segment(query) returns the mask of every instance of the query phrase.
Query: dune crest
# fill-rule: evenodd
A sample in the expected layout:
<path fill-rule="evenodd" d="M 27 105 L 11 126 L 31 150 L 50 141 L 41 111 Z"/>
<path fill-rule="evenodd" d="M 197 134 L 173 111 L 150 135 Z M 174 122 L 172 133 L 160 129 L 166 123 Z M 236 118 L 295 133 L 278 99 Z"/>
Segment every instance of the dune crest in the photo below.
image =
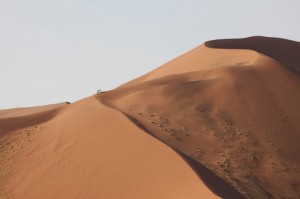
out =
<path fill-rule="evenodd" d="M 108 105 L 128 115 L 151 132 L 160 140 L 185 154 L 211 170 L 241 193 L 248 198 L 274 198 L 287 197 L 296 198 L 300 196 L 299 191 L 296 187 L 300 184 L 299 166 L 300 160 L 298 155 L 300 135 L 300 91 L 300 82 L 299 75 L 272 58 L 251 50 L 241 50 L 213 49 L 201 46 L 139 78 L 101 95 Z"/>
<path fill-rule="evenodd" d="M 295 71 L 300 72 L 300 58 L 299 54 L 300 50 L 300 42 L 285 39 L 268 37 L 259 36 L 250 37 L 239 39 L 228 39 L 214 40 L 205 42 L 205 46 L 212 48 L 221 49 L 246 49 L 253 50 L 266 55 L 280 62 L 285 66 Z"/>
<path fill-rule="evenodd" d="M 298 69 L 300 62 L 297 56 L 300 47 L 298 42 L 264 37 L 256 37 L 240 40 L 223 40 L 207 42 L 152 71 L 113 90 L 97 94 L 69 105 L 64 104 L 37 108 L 0 110 L 0 188 L 0 196 L 4 198 L 28 199 L 37 198 L 104 198 L 144 199 L 221 198 L 229 199 L 236 198 L 300 198 L 300 144 L 300 80 Z"/>
<path fill-rule="evenodd" d="M 221 68 L 229 66 L 244 65 L 242 66 L 251 65 L 258 57 L 258 53 L 254 51 L 250 50 L 244 50 L 212 49 L 208 48 L 203 44 L 194 49 L 180 56 L 150 72 L 134 80 L 124 84 L 119 87 L 124 87 L 142 82 L 143 81 L 147 81 L 166 76 L 179 74 L 191 72 L 202 71 Z"/>
<path fill-rule="evenodd" d="M 38 129 L 37 136 L 33 138 L 30 144 L 25 147 L 25 151 L 22 155 L 23 162 L 15 162 L 12 169 L 14 174 L 6 181 L 6 192 L 15 198 L 88 198 L 185 198 L 219 198 L 208 189 L 189 166 L 176 152 L 140 130 L 123 115 L 102 105 L 93 96 L 70 105 L 60 112 L 55 118 L 43 125 L 43 129 Z"/>

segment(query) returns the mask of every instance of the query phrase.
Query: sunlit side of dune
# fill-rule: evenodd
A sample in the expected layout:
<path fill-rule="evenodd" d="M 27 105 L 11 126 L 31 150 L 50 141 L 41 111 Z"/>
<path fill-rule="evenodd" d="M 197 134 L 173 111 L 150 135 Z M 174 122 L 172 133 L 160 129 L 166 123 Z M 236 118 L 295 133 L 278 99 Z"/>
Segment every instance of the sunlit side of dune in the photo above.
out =
<path fill-rule="evenodd" d="M 36 198 L 101 198 L 109 199 L 122 198 L 126 199 L 211 198 L 300 198 L 300 159 L 299 155 L 300 147 L 300 80 L 297 68 L 300 64 L 298 57 L 299 43 L 275 38 L 255 37 L 238 40 L 220 40 L 207 42 L 152 71 L 113 90 L 97 94 L 71 104 L 62 104 L 33 108 L 4 110 L 0 111 L 0 193 L 3 198 L 29 199 Z"/>
<path fill-rule="evenodd" d="M 128 115 L 155 135 L 160 140 L 188 155 L 207 167 L 246 196 L 250 198 L 289 197 L 298 197 L 299 192 L 295 187 L 300 184 L 299 179 L 299 167 L 300 113 L 300 82 L 299 75 L 288 67 L 278 61 L 263 54 L 250 50 L 208 48 L 202 45 L 141 77 L 123 85 L 116 89 L 101 95 L 108 105 Z"/>
<path fill-rule="evenodd" d="M 124 115 L 101 104 L 93 96 L 68 106 L 59 112 L 56 117 L 46 123 L 42 124 L 42 128 L 38 129 L 37 136 L 31 135 L 31 128 L 18 130 L 30 132 L 29 138 L 31 143 L 24 146 L 25 151 L 14 156 L 19 159 L 12 166 L 12 173 L 6 181 L 6 193 L 15 198 L 29 199 L 36 198 L 160 198 L 218 198 L 207 188 L 184 160 L 175 152 L 165 145 L 143 132 L 128 120 Z"/>

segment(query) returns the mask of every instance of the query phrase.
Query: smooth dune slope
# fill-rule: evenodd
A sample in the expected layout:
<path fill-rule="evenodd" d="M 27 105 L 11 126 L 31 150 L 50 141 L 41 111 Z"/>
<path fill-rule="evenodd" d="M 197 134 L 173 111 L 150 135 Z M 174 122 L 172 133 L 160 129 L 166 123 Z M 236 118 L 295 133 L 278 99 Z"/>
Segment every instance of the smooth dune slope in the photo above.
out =
<path fill-rule="evenodd" d="M 101 198 L 105 199 L 126 198 L 130 199 L 147 198 L 151 199 L 180 198 L 219 198 L 207 188 L 188 164 L 173 150 L 141 130 L 122 114 L 101 104 L 93 96 L 67 106 L 63 109 L 53 118 L 36 131 L 35 136 L 27 137 L 32 141 L 23 147 L 23 151 L 12 158 L 14 161 L 7 170 L 11 173 L 5 180 L 2 195 L 16 199 L 49 198 Z M 21 131 L 30 131 L 26 128 Z M 5 162 L 0 165 L 5 166 Z"/>
<path fill-rule="evenodd" d="M 6 133 L 16 130 L 46 122 L 47 121 L 54 117 L 57 113 L 63 106 L 67 105 L 67 103 L 58 103 L 60 104 L 55 104 L 43 106 L 26 108 L 20 108 L 12 109 L 0 110 L 0 136 L 5 134 Z"/>
<path fill-rule="evenodd" d="M 202 44 L 194 49 L 180 56 L 158 68 L 134 80 L 124 84 L 119 87 L 123 87 L 146 81 L 170 75 L 180 74 L 188 72 L 201 71 L 216 68 L 220 68 L 228 66 L 241 65 L 249 65 L 255 60 L 258 55 L 255 51 L 247 50 L 238 50 L 218 49 L 218 50 L 206 48 L 204 44 Z"/>
<path fill-rule="evenodd" d="M 33 139 L 37 136 L 39 131 L 43 129 L 46 123 L 58 114 L 68 103 L 61 103 L 59 104 L 53 104 L 44 106 L 25 108 L 18 108 L 12 109 L 0 110 L 0 198 L 10 198 L 6 190 L 7 181 L 10 177 L 14 175 L 14 170 L 12 169 L 15 165 L 23 160 L 23 154 L 26 149 L 30 144 Z"/>
<path fill-rule="evenodd" d="M 7 109 L 0 110 L 0 118 L 8 118 L 25 116 L 34 114 L 46 111 L 52 110 L 56 108 L 59 108 L 68 104 L 69 104 L 69 102 L 65 102 L 65 103 L 52 104 L 48 105 L 32 107 L 21 108 Z"/>
<path fill-rule="evenodd" d="M 298 42 L 273 38 L 255 37 L 241 40 L 224 40 L 207 42 L 152 71 L 113 90 L 97 94 L 74 103 L 35 108 L 6 110 L 0 111 L 0 197 L 20 199 L 46 198 L 71 199 L 75 198 L 132 199 L 192 199 L 223 198 L 227 199 L 252 198 L 267 199 L 300 198 L 300 76 L 298 69 L 300 62 L 298 58 L 300 46 Z"/>
<path fill-rule="evenodd" d="M 151 72 L 112 91 L 100 95 L 107 105 L 119 110 L 130 117 L 136 124 L 146 129 L 160 140 L 185 154 L 212 171 L 233 187 L 247 198 L 300 198 L 300 169 L 299 143 L 300 137 L 300 81 L 299 74 L 277 61 L 267 56 L 251 50 L 213 49 L 202 45 Z"/>

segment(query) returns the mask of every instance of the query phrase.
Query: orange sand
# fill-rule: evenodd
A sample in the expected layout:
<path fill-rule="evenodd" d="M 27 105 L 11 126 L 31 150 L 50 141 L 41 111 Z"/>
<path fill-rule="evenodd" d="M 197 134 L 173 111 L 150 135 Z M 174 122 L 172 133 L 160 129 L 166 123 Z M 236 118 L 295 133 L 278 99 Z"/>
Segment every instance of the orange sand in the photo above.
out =
<path fill-rule="evenodd" d="M 300 81 L 298 69 L 300 65 L 297 54 L 300 44 L 296 42 L 273 38 L 255 37 L 238 40 L 219 40 L 207 42 L 200 46 L 143 76 L 122 85 L 114 90 L 92 96 L 70 105 L 62 104 L 33 108 L 4 110 L 0 112 L 0 177 L 0 193 L 3 198 L 29 199 L 36 198 L 114 198 L 134 199 L 147 198 L 151 199 L 186 198 L 300 198 L 300 154 Z"/>

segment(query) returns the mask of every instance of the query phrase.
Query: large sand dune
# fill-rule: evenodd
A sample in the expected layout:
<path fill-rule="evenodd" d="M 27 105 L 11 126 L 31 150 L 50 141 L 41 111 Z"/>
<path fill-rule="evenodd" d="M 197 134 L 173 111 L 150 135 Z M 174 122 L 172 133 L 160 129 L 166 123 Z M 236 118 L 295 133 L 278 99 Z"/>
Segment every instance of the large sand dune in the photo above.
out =
<path fill-rule="evenodd" d="M 5 142 L 1 146 L 4 153 L 1 159 L 1 164 L 8 173 L 3 180 L 4 189 L 2 195 L 14 198 L 30 199 L 35 198 L 118 198 L 199 198 L 218 198 L 202 182 L 193 170 L 181 156 L 169 147 L 163 144 L 144 132 L 133 124 L 121 113 L 103 106 L 95 97 L 91 97 L 62 108 L 55 118 L 45 123 L 40 123 L 33 126 L 20 129 L 16 132 L 12 132 L 10 137 L 5 138 Z M 24 142 L 19 135 L 26 133 Z M 8 165 L 12 156 L 13 162 Z"/>
<path fill-rule="evenodd" d="M 0 159 L 1 191 L 3 198 L 126 198 L 130 199 L 141 198 L 274 198 L 300 198 L 300 144 L 300 80 L 297 68 L 300 64 L 297 58 L 299 43 L 275 38 L 256 37 L 252 39 L 212 41 L 200 46 L 145 75 L 120 86 L 114 90 L 98 94 L 69 105 L 65 104 L 49 106 L 44 108 L 16 109 L 0 111 L 0 139 L 1 155 Z M 287 55 L 286 50 L 292 52 Z"/>

